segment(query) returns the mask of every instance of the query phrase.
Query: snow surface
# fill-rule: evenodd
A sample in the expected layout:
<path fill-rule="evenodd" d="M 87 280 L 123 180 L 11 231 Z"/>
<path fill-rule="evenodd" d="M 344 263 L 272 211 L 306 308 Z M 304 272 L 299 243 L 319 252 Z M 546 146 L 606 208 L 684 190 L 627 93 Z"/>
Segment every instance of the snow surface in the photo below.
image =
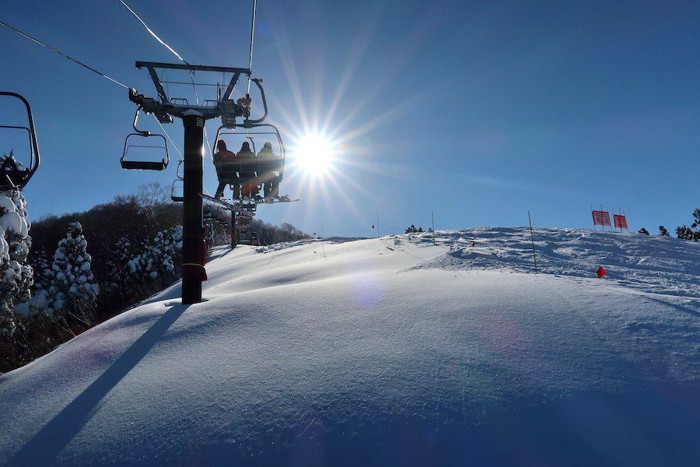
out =
<path fill-rule="evenodd" d="M 218 249 L 209 266 L 203 304 L 181 306 L 179 284 L 140 306 L 88 331 L 35 362 L 0 377 L 0 464 L 17 465 L 174 465 L 697 465 L 700 458 L 700 244 L 673 239 L 605 232 L 547 229 L 534 230 L 540 273 L 534 274 L 529 230 L 518 228 L 488 228 L 454 232 L 392 236 L 377 239 L 310 241 L 256 248 Z M 594 269 L 604 265 L 609 276 L 597 280 Z"/>

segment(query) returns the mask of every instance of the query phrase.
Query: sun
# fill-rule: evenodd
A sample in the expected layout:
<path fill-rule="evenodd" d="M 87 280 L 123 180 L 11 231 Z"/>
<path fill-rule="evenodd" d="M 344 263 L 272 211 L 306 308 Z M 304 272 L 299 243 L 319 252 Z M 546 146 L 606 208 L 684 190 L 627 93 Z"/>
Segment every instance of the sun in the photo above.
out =
<path fill-rule="evenodd" d="M 295 166 L 305 173 L 312 176 L 323 176 L 331 172 L 334 167 L 335 159 L 337 155 L 337 144 L 329 138 L 322 134 L 318 133 L 308 133 L 300 137 L 293 146 L 292 150 L 292 154 Z"/>

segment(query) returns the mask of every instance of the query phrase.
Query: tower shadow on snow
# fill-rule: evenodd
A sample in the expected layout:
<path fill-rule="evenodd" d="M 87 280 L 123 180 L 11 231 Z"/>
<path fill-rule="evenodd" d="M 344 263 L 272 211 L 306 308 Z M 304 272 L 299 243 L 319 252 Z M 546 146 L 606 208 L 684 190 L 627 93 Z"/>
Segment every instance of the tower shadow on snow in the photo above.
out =
<path fill-rule="evenodd" d="M 100 402 L 148 353 L 159 341 L 183 313 L 188 309 L 189 305 L 177 304 L 167 311 L 140 337 L 119 357 L 113 362 L 111 366 L 49 422 L 9 460 L 8 465 L 40 465 L 55 464 L 58 456 L 93 416 Z"/>

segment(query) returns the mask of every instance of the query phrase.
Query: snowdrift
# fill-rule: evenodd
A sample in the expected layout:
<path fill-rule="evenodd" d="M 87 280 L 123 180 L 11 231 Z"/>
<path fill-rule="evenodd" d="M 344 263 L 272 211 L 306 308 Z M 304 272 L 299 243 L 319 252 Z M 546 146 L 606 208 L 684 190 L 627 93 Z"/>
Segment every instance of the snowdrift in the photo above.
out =
<path fill-rule="evenodd" d="M 518 228 L 487 228 L 348 241 L 341 239 L 219 251 L 209 266 L 203 304 L 181 306 L 177 285 L 139 307 L 94 328 L 33 363 L 0 377 L 0 464 L 19 465 L 433 465 L 502 464 L 513 465 L 696 465 L 700 455 L 700 245 L 668 238 L 576 230 L 542 229 L 534 231 L 539 273 L 534 273 L 529 230 Z M 609 277 L 597 280 L 594 269 L 603 265 Z"/>

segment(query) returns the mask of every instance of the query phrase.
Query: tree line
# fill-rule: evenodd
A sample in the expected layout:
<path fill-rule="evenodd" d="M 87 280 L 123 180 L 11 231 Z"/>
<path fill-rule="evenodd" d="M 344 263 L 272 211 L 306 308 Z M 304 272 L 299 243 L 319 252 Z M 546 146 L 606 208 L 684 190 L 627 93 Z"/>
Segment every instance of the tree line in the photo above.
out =
<path fill-rule="evenodd" d="M 690 227 L 684 224 L 676 228 L 676 237 L 681 240 L 700 241 L 700 223 L 700 208 L 696 208 L 692 214 L 694 219 Z M 659 231 L 659 236 L 666 237 L 670 237 L 670 233 L 665 226 L 661 225 L 658 227 Z M 644 235 L 650 235 L 649 231 L 643 227 L 637 232 Z"/>

